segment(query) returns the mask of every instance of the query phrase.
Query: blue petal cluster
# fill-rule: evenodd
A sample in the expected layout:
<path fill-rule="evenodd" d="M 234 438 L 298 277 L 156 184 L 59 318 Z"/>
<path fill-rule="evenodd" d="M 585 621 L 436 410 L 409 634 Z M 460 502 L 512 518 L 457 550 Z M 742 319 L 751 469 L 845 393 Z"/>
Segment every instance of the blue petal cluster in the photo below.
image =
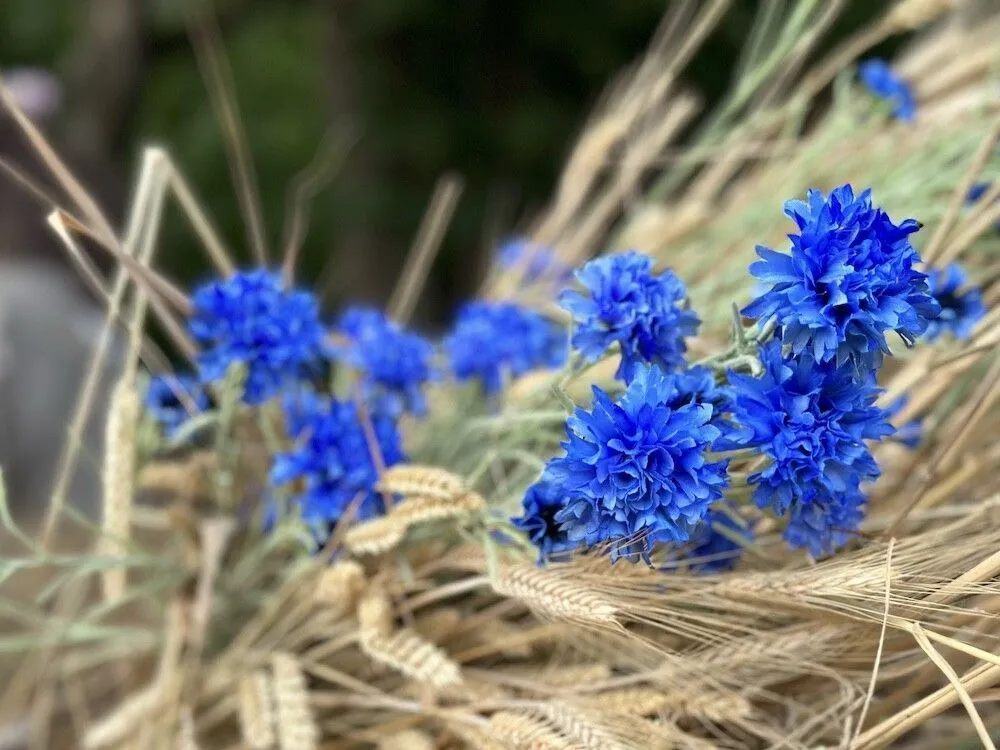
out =
<path fill-rule="evenodd" d="M 176 375 L 158 375 L 151 378 L 146 394 L 145 401 L 146 410 L 163 429 L 168 437 L 172 436 L 180 426 L 192 416 L 209 408 L 209 397 L 199 382 L 192 376 L 184 374 Z"/>
<path fill-rule="evenodd" d="M 860 520 L 860 481 L 878 478 L 880 471 L 865 441 L 880 439 L 894 432 L 887 420 L 887 412 L 874 405 L 879 392 L 873 373 L 858 381 L 850 365 L 838 367 L 832 362 L 818 362 L 806 351 L 794 357 L 783 357 L 781 343 L 773 340 L 760 348 L 759 356 L 765 372 L 758 378 L 730 372 L 730 381 L 735 393 L 732 409 L 733 420 L 741 427 L 729 445 L 756 448 L 770 459 L 766 467 L 747 478 L 758 506 L 792 518 L 785 538 L 795 546 L 805 546 L 815 554 L 832 551 L 854 527 L 846 523 L 851 519 Z"/>
<path fill-rule="evenodd" d="M 189 330 L 201 347 L 198 357 L 199 377 L 205 383 L 221 380 L 231 365 L 238 362 L 247 366 L 244 400 L 250 404 L 262 403 L 278 393 L 282 386 L 301 377 L 320 361 L 323 354 L 325 332 L 320 322 L 317 300 L 311 293 L 285 289 L 279 274 L 263 269 L 235 273 L 229 278 L 210 282 L 197 289 L 193 296 L 193 314 L 189 322 Z"/>
<path fill-rule="evenodd" d="M 560 260 L 551 247 L 536 244 L 525 238 L 510 239 L 497 250 L 497 262 L 502 270 L 518 272 L 525 284 L 533 284 L 542 280 L 560 283 L 568 282 L 572 276 L 572 269 Z"/>
<path fill-rule="evenodd" d="M 674 407 L 666 405 L 679 394 L 678 376 L 654 366 L 639 369 L 618 403 L 595 385 L 592 410 L 577 409 L 565 424 L 569 441 L 562 443 L 566 454 L 550 461 L 542 478 L 559 486 L 567 497 L 565 507 L 556 513 L 555 520 L 573 544 L 608 545 L 613 560 L 620 556 L 647 558 L 654 543 L 687 541 L 691 530 L 703 521 L 712 502 L 720 498 L 727 483 L 727 461 L 710 462 L 706 454 L 722 432 L 712 423 L 716 412 L 710 403 L 689 403 Z"/>
<path fill-rule="evenodd" d="M 690 545 L 684 556 L 691 561 L 688 567 L 692 573 L 713 573 L 722 572 L 732 569 L 740 559 L 745 549 L 736 539 L 742 538 L 748 542 L 753 540 L 753 529 L 739 525 L 729 513 L 713 509 L 702 524 L 692 533 Z M 716 530 L 720 526 L 728 530 L 728 535 Z"/>
<path fill-rule="evenodd" d="M 900 121 L 911 122 L 916 118 L 916 101 L 915 96 L 909 84 L 902 78 L 882 59 L 871 59 L 862 63 L 859 68 L 859 76 L 862 82 L 872 94 L 888 101 L 894 105 L 892 116 Z"/>
<path fill-rule="evenodd" d="M 856 196 L 850 185 L 843 185 L 825 196 L 818 190 L 809 190 L 806 202 L 787 201 L 784 212 L 795 221 L 801 233 L 790 235 L 792 246 L 788 255 L 761 246 L 756 249 L 761 259 L 750 266 L 751 274 L 771 288 L 745 308 L 742 314 L 762 322 L 776 320 L 779 335 L 795 354 L 808 354 L 818 362 L 834 361 L 838 366 L 850 362 L 861 377 L 881 364 L 884 354 L 890 353 L 885 334 L 894 330 L 909 346 L 923 333 L 940 308 L 929 292 L 926 276 L 915 269 L 920 258 L 907 238 L 921 226 L 911 218 L 896 226 L 883 210 L 873 207 L 869 189 Z"/>
<path fill-rule="evenodd" d="M 374 411 L 396 416 L 407 410 L 419 416 L 427 412 L 423 388 L 433 377 L 432 361 L 433 346 L 423 337 L 405 330 L 376 309 L 356 307 L 346 310 L 339 322 L 338 329 L 349 342 L 338 349 L 340 355 L 361 374 L 366 400 Z"/>
<path fill-rule="evenodd" d="M 585 288 L 585 293 L 567 289 L 560 297 L 560 305 L 572 315 L 575 326 L 571 344 L 589 360 L 598 360 L 615 342 L 621 346 L 621 360 L 616 376 L 629 382 L 644 365 L 652 363 L 666 370 L 675 369 L 684 363 L 686 350 L 685 337 L 696 335 L 700 321 L 694 312 L 686 308 L 686 288 L 671 270 L 655 275 L 650 257 L 631 251 L 626 253 L 599 257 L 589 262 L 576 272 L 576 276 Z"/>
<path fill-rule="evenodd" d="M 955 262 L 942 269 L 931 269 L 929 276 L 929 288 L 931 294 L 940 307 L 940 312 L 937 318 L 930 323 L 925 333 L 925 338 L 929 341 L 933 341 L 948 332 L 960 339 L 967 339 L 975 326 L 986 314 L 980 290 L 967 284 L 967 277 L 963 269 Z"/>
<path fill-rule="evenodd" d="M 374 449 L 387 467 L 405 460 L 394 420 L 382 415 L 372 415 L 372 427 L 378 446 L 371 446 L 354 402 L 341 402 L 302 388 L 285 397 L 285 413 L 289 437 L 297 441 L 294 450 L 276 455 L 271 474 L 273 484 L 282 485 L 292 482 L 301 482 L 302 490 L 297 499 L 303 519 L 322 537 L 357 497 L 362 499 L 355 518 L 364 519 L 380 514 L 384 509 L 381 499 L 374 490 L 377 474 Z"/>
<path fill-rule="evenodd" d="M 459 311 L 454 328 L 444 341 L 444 347 L 454 374 L 459 380 L 480 379 L 486 394 L 493 394 L 500 391 L 506 378 L 519 376 L 536 369 L 560 367 L 567 357 L 565 333 L 561 327 L 537 312 L 512 303 L 476 301 L 465 304 Z"/>
<path fill-rule="evenodd" d="M 566 494 L 560 485 L 546 479 L 542 478 L 528 489 L 522 501 L 522 516 L 511 519 L 512 523 L 527 534 L 530 540 L 539 549 L 539 562 L 549 560 L 558 555 L 572 550 L 576 545 L 570 541 L 566 532 L 556 520 L 556 515 L 566 504 Z"/>

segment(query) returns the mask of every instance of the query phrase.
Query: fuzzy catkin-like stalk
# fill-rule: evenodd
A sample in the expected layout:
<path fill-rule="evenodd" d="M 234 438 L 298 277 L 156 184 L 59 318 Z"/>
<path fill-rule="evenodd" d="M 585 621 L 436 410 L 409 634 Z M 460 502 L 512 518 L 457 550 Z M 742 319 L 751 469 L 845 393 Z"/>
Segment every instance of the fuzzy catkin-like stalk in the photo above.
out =
<path fill-rule="evenodd" d="M 311 710 L 305 677 L 295 657 L 290 654 L 280 652 L 272 655 L 271 659 L 272 679 L 272 687 L 275 704 L 276 723 L 280 750 L 316 750 L 320 737 L 319 730 Z"/>
<path fill-rule="evenodd" d="M 106 428 L 104 462 L 102 473 L 103 491 L 103 532 L 99 545 L 99 554 L 103 556 L 125 556 L 130 535 L 131 514 L 135 490 L 136 456 L 136 437 L 142 407 L 133 377 L 128 375 L 118 382 L 112 394 Z M 123 596 L 126 585 L 126 569 L 122 566 L 108 568 L 102 571 L 102 588 L 105 599 L 110 601 Z"/>
<path fill-rule="evenodd" d="M 353 611 L 366 583 L 364 570 L 360 564 L 353 560 L 340 560 L 321 572 L 315 591 L 315 598 L 317 603 L 332 613 L 337 620 Z"/>
<path fill-rule="evenodd" d="M 243 741 L 249 750 L 272 750 L 276 742 L 275 729 L 276 722 L 274 700 L 270 684 L 265 673 L 261 670 L 257 670 L 252 673 L 243 676 L 239 685 L 239 709 L 238 713 Z"/>
<path fill-rule="evenodd" d="M 432 738 L 423 732 L 416 730 L 406 730 L 395 734 L 382 740 L 378 744 L 378 750 L 435 750 L 436 745 Z"/>
<path fill-rule="evenodd" d="M 379 491 L 406 496 L 420 496 L 448 500 L 463 494 L 468 490 L 464 479 L 446 470 L 435 467 L 402 464 L 387 468 L 378 482 Z"/>

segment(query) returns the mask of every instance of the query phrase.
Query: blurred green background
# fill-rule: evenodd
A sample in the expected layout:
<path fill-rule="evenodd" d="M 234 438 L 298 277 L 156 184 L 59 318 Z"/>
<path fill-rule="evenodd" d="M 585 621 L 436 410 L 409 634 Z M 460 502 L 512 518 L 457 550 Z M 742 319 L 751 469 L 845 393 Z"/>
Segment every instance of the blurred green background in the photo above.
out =
<path fill-rule="evenodd" d="M 640 55 L 668 4 L 651 0 L 617 2 L 442 0 L 217 0 L 215 6 L 257 170 L 271 249 L 279 244 L 289 182 L 310 160 L 324 137 L 355 137 L 354 146 L 330 185 L 316 197 L 299 277 L 314 279 L 328 266 L 325 289 L 332 307 L 349 300 L 380 303 L 387 299 L 439 175 L 454 171 L 466 186 L 418 314 L 425 322 L 438 322 L 479 283 L 491 245 L 520 226 L 544 204 L 572 142 L 609 79 Z M 112 214 L 120 216 L 143 143 L 159 140 L 169 148 L 233 248 L 247 247 L 220 130 L 188 39 L 180 0 L 4 0 L 0 5 L 0 66 L 38 65 L 54 71 L 65 87 L 63 107 L 46 129 Z M 736 0 L 723 22 L 690 67 L 686 82 L 710 102 L 724 90 L 759 2 Z M 207 269 L 198 247 L 174 210 L 165 223 L 159 264 L 184 284 L 200 278 Z M 828 43 L 869 20 L 885 2 L 849 2 Z"/>

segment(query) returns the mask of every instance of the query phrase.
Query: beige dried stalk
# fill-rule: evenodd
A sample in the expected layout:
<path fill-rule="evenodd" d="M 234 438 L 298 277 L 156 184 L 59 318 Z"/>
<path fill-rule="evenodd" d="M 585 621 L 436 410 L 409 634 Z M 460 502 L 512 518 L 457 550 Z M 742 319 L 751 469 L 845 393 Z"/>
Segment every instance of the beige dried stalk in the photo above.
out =
<path fill-rule="evenodd" d="M 87 750 L 97 750 L 101 748 L 111 747 L 125 740 L 160 709 L 163 697 L 163 691 L 161 685 L 155 684 L 133 693 L 115 709 L 102 719 L 91 725 L 83 738 L 83 747 Z"/>
<path fill-rule="evenodd" d="M 368 637 L 389 635 L 393 630 L 393 605 L 387 593 L 380 588 L 373 587 L 362 596 L 357 607 L 357 617 L 359 625 L 359 637 L 363 640 Z"/>
<path fill-rule="evenodd" d="M 552 569 L 542 569 L 526 564 L 502 567 L 493 583 L 493 588 L 499 594 L 520 600 L 540 615 L 563 620 L 606 626 L 617 625 L 618 608 L 608 599 L 571 580 L 560 575 Z"/>
<path fill-rule="evenodd" d="M 136 439 L 141 409 L 140 399 L 132 376 L 128 375 L 120 380 L 112 393 L 106 429 L 104 464 L 102 472 L 103 492 L 103 532 L 99 542 L 98 553 L 103 556 L 120 557 L 127 554 L 131 528 L 131 518 L 135 487 L 136 457 Z M 104 569 L 101 576 L 104 599 L 109 601 L 119 599 L 126 590 L 127 569 L 121 565 Z"/>
<path fill-rule="evenodd" d="M 310 704 L 306 681 L 297 659 L 291 654 L 280 652 L 271 655 L 272 689 L 274 700 L 279 750 L 316 750 L 319 744 L 320 732 L 314 718 Z"/>
<path fill-rule="evenodd" d="M 429 497 L 446 500 L 462 495 L 468 490 L 464 479 L 444 469 L 428 466 L 401 464 L 386 469 L 379 480 L 378 489 L 384 493 L 412 496 Z"/>
<path fill-rule="evenodd" d="M 271 750 L 276 743 L 276 715 L 273 695 L 271 691 L 271 684 L 266 673 L 262 670 L 257 670 L 242 677 L 239 686 L 239 708 L 238 713 L 243 741 L 250 750 Z"/>
<path fill-rule="evenodd" d="M 902 0 L 891 10 L 886 18 L 887 25 L 896 31 L 914 30 L 932 21 L 938 16 L 952 9 L 956 4 L 955 0 Z"/>
<path fill-rule="evenodd" d="M 416 496 L 407 498 L 393 507 L 388 515 L 401 523 L 408 529 L 419 524 L 440 520 L 463 517 L 478 513 L 484 512 L 486 508 L 486 502 L 481 496 L 475 493 L 468 492 L 448 499 L 443 499 L 426 496 Z"/>

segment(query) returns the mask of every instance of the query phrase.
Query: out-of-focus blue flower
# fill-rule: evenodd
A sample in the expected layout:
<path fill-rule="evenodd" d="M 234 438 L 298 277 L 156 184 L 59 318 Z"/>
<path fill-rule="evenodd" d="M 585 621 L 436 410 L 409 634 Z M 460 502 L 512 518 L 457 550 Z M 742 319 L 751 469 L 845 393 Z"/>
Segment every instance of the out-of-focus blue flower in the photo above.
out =
<path fill-rule="evenodd" d="M 827 198 L 819 190 L 810 190 L 806 201 L 787 201 L 784 212 L 795 221 L 801 233 L 790 235 L 792 246 L 789 256 L 759 245 L 757 252 L 761 259 L 750 266 L 751 274 L 772 287 L 743 310 L 744 315 L 765 322 L 773 318 L 779 325 L 779 336 L 796 354 L 805 353 L 819 362 L 834 361 L 838 366 L 850 362 L 860 376 L 881 365 L 883 354 L 890 353 L 885 334 L 893 330 L 910 346 L 927 328 L 929 321 L 937 316 L 939 307 L 930 294 L 926 276 L 914 268 L 920 259 L 907 238 L 921 226 L 910 218 L 896 226 L 883 210 L 873 207 L 869 189 L 856 196 L 850 184 L 834 189 Z"/>
<path fill-rule="evenodd" d="M 929 276 L 929 288 L 931 294 L 940 307 L 940 312 L 937 318 L 931 321 L 925 333 L 926 340 L 934 341 L 947 331 L 959 339 L 968 339 L 975 326 L 986 314 L 980 290 L 967 285 L 967 277 L 963 269 L 955 262 L 942 269 L 931 269 Z"/>
<path fill-rule="evenodd" d="M 151 378 L 145 398 L 146 410 L 163 429 L 168 438 L 173 435 L 179 427 L 191 417 L 209 408 L 209 397 L 195 377 L 185 374 L 155 375 Z"/>
<path fill-rule="evenodd" d="M 879 393 L 873 372 L 859 381 L 849 364 L 838 368 L 831 362 L 817 363 L 807 352 L 792 358 L 783 357 L 780 342 L 772 341 L 760 348 L 759 356 L 765 372 L 758 378 L 730 372 L 730 380 L 735 393 L 731 416 L 741 429 L 728 447 L 754 447 L 769 459 L 768 465 L 748 478 L 757 505 L 781 515 L 789 514 L 812 529 L 820 517 L 839 518 L 838 524 L 850 515 L 836 506 L 859 493 L 860 481 L 877 478 L 881 472 L 865 441 L 881 439 L 893 433 L 886 411 L 874 406 Z M 805 538 L 802 528 L 796 538 Z"/>
<path fill-rule="evenodd" d="M 565 283 L 572 278 L 572 269 L 560 260 L 551 247 L 534 243 L 524 237 L 517 237 L 509 240 L 501 246 L 497 252 L 497 263 L 502 270 L 519 273 L 523 282 L 527 284 L 533 284 L 543 280 L 555 283 Z"/>
<path fill-rule="evenodd" d="M 893 440 L 911 449 L 916 449 L 923 438 L 923 426 L 921 420 L 912 420 L 896 428 L 892 436 Z M 905 408 L 909 400 L 908 396 L 903 395 L 893 401 L 885 410 L 885 419 L 892 419 Z"/>
<path fill-rule="evenodd" d="M 871 59 L 862 63 L 859 68 L 859 76 L 863 84 L 875 95 L 890 102 L 894 105 L 892 116 L 900 121 L 911 122 L 915 119 L 916 111 L 916 100 L 912 89 L 908 83 L 902 78 L 883 59 Z"/>
<path fill-rule="evenodd" d="M 566 505 L 566 494 L 560 486 L 543 478 L 528 488 L 522 502 L 522 516 L 511 519 L 513 524 L 527 534 L 530 540 L 539 549 L 539 562 L 545 561 L 573 549 L 576 545 L 570 542 L 566 533 L 555 519 L 556 513 Z"/>
<path fill-rule="evenodd" d="M 405 459 L 394 420 L 386 416 L 374 414 L 370 417 L 377 445 L 371 446 L 354 402 L 343 402 L 300 388 L 285 397 L 285 412 L 288 434 L 297 444 L 291 451 L 276 455 L 271 474 L 272 484 L 281 485 L 296 481 L 302 481 L 303 491 L 296 497 L 304 520 L 315 529 L 324 530 L 336 522 L 357 496 L 362 498 L 355 518 L 366 519 L 385 511 L 382 500 L 374 490 L 377 474 L 374 449 L 378 451 L 385 466 L 391 466 Z"/>
<path fill-rule="evenodd" d="M 324 352 L 324 329 L 320 322 L 317 301 L 313 295 L 304 291 L 284 289 L 280 274 L 263 269 L 237 272 L 227 279 L 209 282 L 196 290 L 192 299 L 194 311 L 188 327 L 201 348 L 198 358 L 199 376 L 203 383 L 221 380 L 231 365 L 242 362 L 247 368 L 244 399 L 248 404 L 259 404 L 274 396 L 286 384 L 302 376 L 320 362 Z"/>
<path fill-rule="evenodd" d="M 502 389 L 505 378 L 519 376 L 536 369 L 560 367 L 565 361 L 567 353 L 566 334 L 562 328 L 537 312 L 512 303 L 475 301 L 466 304 L 459 310 L 454 328 L 444 341 L 444 347 L 455 375 L 459 380 L 480 379 L 486 394 L 493 394 Z"/>
<path fill-rule="evenodd" d="M 784 538 L 790 547 L 805 549 L 814 557 L 818 558 L 832 553 L 855 537 L 864 516 L 865 496 L 856 486 L 841 494 L 834 495 L 812 487 L 804 493 L 800 501 L 792 506 L 784 534 Z"/>
<path fill-rule="evenodd" d="M 712 502 L 720 498 L 727 483 L 727 461 L 710 462 L 705 454 L 722 433 L 712 422 L 715 414 L 711 403 L 692 403 L 673 408 L 665 404 L 678 393 L 678 376 L 654 366 L 640 368 L 617 404 L 595 385 L 592 410 L 577 409 L 566 421 L 568 441 L 563 444 L 566 454 L 550 461 L 542 477 L 564 490 L 567 505 L 554 516 L 572 543 L 590 546 L 607 545 L 613 559 L 623 555 L 633 559 L 637 554 L 646 558 L 655 542 L 686 542 L 692 529 L 703 521 Z"/>
<path fill-rule="evenodd" d="M 690 547 L 686 550 L 685 558 L 690 559 L 689 570 L 695 573 L 711 573 L 722 572 L 732 569 L 740 559 L 745 547 L 732 537 L 745 539 L 748 543 L 753 540 L 753 528 L 739 525 L 730 514 L 719 510 L 712 510 L 703 523 L 696 528 L 692 534 Z M 716 530 L 720 526 L 728 530 L 728 535 Z"/>
<path fill-rule="evenodd" d="M 669 269 L 658 275 L 653 273 L 653 261 L 649 258 L 631 250 L 626 253 L 603 256 L 588 262 L 575 275 L 585 288 L 585 293 L 569 289 L 560 296 L 560 305 L 571 314 L 576 327 L 572 339 L 572 345 L 591 361 L 598 359 L 616 342 L 621 346 L 621 362 L 616 376 L 629 382 L 638 370 L 650 363 L 671 371 L 684 363 L 686 350 L 685 337 L 696 335 L 700 321 L 694 312 L 686 308 L 686 290 L 682 282 Z"/>
<path fill-rule="evenodd" d="M 426 404 L 423 389 L 433 376 L 431 361 L 434 348 L 425 338 L 406 330 L 386 317 L 381 311 L 369 308 L 355 307 L 347 310 L 341 318 L 338 329 L 349 341 L 339 351 L 346 361 L 361 373 L 367 402 L 371 404 L 374 411 L 396 416 L 408 410 L 420 417 L 426 412 Z"/>

